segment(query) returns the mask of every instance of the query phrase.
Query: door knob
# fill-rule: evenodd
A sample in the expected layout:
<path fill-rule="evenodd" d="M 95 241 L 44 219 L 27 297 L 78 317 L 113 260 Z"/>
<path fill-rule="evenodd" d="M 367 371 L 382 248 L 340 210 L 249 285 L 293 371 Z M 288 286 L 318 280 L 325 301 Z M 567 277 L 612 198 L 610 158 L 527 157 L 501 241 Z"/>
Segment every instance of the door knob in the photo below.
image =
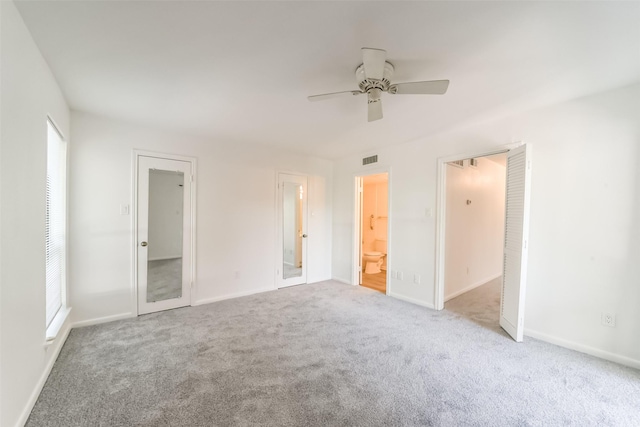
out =
<path fill-rule="evenodd" d="M 140 245 L 144 247 L 145 247 L 149 244 L 145 241 L 142 241 Z"/>
<path fill-rule="evenodd" d="M 307 234 L 303 234 L 302 236 L 303 238 L 307 238 Z"/>

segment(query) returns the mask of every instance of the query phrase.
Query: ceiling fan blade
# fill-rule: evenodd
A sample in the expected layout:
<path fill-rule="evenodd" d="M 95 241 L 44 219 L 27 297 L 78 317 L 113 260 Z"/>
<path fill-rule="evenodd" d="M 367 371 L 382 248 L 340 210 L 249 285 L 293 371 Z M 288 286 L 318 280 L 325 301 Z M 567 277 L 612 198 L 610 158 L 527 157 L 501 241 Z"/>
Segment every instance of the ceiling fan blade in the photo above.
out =
<path fill-rule="evenodd" d="M 411 82 L 392 85 L 389 89 L 389 93 L 394 94 L 432 94 L 437 95 L 446 93 L 449 84 L 449 80 L 435 80 L 433 81 Z"/>
<path fill-rule="evenodd" d="M 381 80 L 384 75 L 384 69 L 386 58 L 386 51 L 381 49 L 366 48 L 362 48 L 363 56 L 363 60 L 365 76 L 368 79 L 374 79 Z"/>
<path fill-rule="evenodd" d="M 312 102 L 320 101 L 339 97 L 343 97 L 346 95 L 353 95 L 351 96 L 363 94 L 364 92 L 353 90 L 355 91 L 347 91 L 331 93 L 323 94 L 318 95 L 308 96 L 308 100 Z"/>
<path fill-rule="evenodd" d="M 368 122 L 379 120 L 383 118 L 382 105 L 381 100 L 379 99 L 375 101 L 369 101 L 368 106 Z"/>

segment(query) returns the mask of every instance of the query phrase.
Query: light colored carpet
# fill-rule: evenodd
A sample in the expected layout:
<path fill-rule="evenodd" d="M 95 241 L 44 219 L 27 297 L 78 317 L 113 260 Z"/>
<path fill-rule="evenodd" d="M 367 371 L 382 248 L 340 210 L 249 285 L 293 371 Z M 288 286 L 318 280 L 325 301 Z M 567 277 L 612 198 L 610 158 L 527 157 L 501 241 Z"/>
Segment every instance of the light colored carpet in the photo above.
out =
<path fill-rule="evenodd" d="M 517 344 L 505 335 L 449 310 L 438 312 L 400 301 L 368 289 L 330 281 L 288 288 L 202 306 L 184 308 L 101 325 L 73 329 L 29 419 L 27 426 L 414 426 L 422 425 L 443 426 L 640 426 L 640 371 L 531 339 Z"/>
<path fill-rule="evenodd" d="M 502 277 L 501 276 L 446 302 L 445 309 L 477 323 L 482 326 L 506 335 L 506 334 L 499 325 L 500 302 Z"/>
<path fill-rule="evenodd" d="M 149 261 L 147 273 L 147 302 L 163 301 L 168 299 L 179 298 L 182 296 L 182 258 L 174 258 L 172 259 Z"/>
<path fill-rule="evenodd" d="M 283 278 L 286 279 L 294 277 L 300 277 L 302 274 L 302 268 L 300 267 L 295 267 L 291 265 L 285 264 L 283 264 Z"/>

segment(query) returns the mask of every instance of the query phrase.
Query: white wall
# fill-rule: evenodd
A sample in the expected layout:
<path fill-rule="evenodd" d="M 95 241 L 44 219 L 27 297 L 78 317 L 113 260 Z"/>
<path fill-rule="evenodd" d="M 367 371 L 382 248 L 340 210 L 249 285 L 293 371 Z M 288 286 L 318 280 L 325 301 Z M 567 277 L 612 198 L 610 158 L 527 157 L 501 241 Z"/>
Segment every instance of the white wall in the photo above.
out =
<path fill-rule="evenodd" d="M 375 240 L 386 242 L 387 238 L 388 209 L 388 181 L 381 182 L 380 178 L 370 181 L 367 177 L 363 177 L 363 251 L 375 251 L 380 250 L 375 247 Z M 373 223 L 371 221 L 371 216 L 373 216 Z M 371 228 L 371 224 L 373 224 L 373 229 Z"/>
<path fill-rule="evenodd" d="M 477 158 L 478 167 L 468 167 L 466 159 L 464 168 L 446 165 L 446 228 L 445 251 L 445 301 L 483 284 L 502 274 L 505 203 L 505 167 L 487 158 Z M 472 202 L 467 205 L 467 199 Z"/>
<path fill-rule="evenodd" d="M 332 163 L 326 160 L 249 146 L 233 141 L 213 141 L 115 121 L 75 111 L 72 115 L 72 134 L 74 145 L 70 160 L 70 220 L 71 226 L 70 283 L 74 322 L 86 323 L 135 314 L 135 304 L 132 274 L 132 216 L 120 216 L 118 207 L 123 204 L 133 205 L 132 158 L 133 148 L 189 156 L 197 158 L 197 259 L 195 303 L 202 303 L 233 296 L 273 289 L 275 285 L 276 235 L 276 182 L 277 170 L 309 174 L 308 283 L 331 278 L 331 187 Z"/>
<path fill-rule="evenodd" d="M 435 218 L 428 215 L 428 209 L 436 209 L 436 171 L 438 158 L 463 153 L 487 151 L 520 140 L 533 144 L 533 158 L 529 261 L 525 327 L 528 334 L 640 367 L 640 289 L 637 285 L 640 271 L 640 229 L 638 225 L 640 209 L 640 83 L 499 120 L 464 126 L 450 132 L 340 160 L 334 167 L 334 187 L 333 276 L 350 281 L 352 266 L 354 174 L 366 174 L 367 167 L 361 166 L 361 156 L 379 154 L 379 167 L 391 167 L 391 241 L 389 269 L 404 271 L 405 281 L 391 279 L 392 294 L 429 306 L 434 305 Z M 617 328 L 609 328 L 599 324 L 602 310 L 617 314 Z M 415 272 L 424 280 L 418 285 L 408 280 Z"/>
<path fill-rule="evenodd" d="M 366 177 L 363 183 L 362 208 L 362 222 L 363 220 L 362 229 L 362 247 L 363 251 L 373 251 L 376 228 L 376 184 L 372 183 L 366 183 Z"/>
<path fill-rule="evenodd" d="M 0 426 L 21 425 L 26 419 L 51 365 L 68 332 L 68 325 L 64 325 L 56 340 L 51 346 L 45 348 L 45 198 L 47 131 L 47 115 L 51 116 L 65 137 L 69 137 L 69 109 L 46 63 L 39 52 L 12 1 L 0 1 L 1 78 L 1 162 L 0 175 L 1 215 L 0 232 L 1 246 L 0 371 Z"/>

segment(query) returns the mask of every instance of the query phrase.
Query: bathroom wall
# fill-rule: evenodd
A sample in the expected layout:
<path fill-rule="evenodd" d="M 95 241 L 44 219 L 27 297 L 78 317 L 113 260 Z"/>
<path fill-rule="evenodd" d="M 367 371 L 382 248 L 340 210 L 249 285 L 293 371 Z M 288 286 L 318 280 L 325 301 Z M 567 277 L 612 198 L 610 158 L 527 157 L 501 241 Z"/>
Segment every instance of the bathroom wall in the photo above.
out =
<path fill-rule="evenodd" d="M 446 230 L 445 253 L 445 301 L 483 284 L 501 275 L 502 266 L 505 202 L 505 166 L 487 158 L 477 158 L 478 167 L 470 167 L 467 159 L 463 168 L 450 165 L 446 165 Z M 503 153 L 502 160 L 506 157 Z"/>
<path fill-rule="evenodd" d="M 374 246 L 375 240 L 387 241 L 388 211 L 388 180 L 386 174 L 381 175 L 367 176 L 363 177 L 363 251 L 372 251 L 376 250 Z"/>

